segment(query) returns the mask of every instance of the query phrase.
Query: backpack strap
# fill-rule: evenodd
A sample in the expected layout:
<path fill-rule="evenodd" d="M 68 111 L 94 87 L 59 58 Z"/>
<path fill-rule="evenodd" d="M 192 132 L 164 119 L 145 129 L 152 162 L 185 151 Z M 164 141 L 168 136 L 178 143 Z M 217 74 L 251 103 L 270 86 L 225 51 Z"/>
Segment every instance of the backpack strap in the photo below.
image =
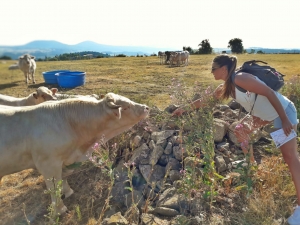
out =
<path fill-rule="evenodd" d="M 234 72 L 232 73 L 230 78 L 232 82 L 238 90 L 244 93 L 248 92 L 247 91 L 247 90 L 244 89 L 237 85 L 236 86 L 235 79 L 236 73 Z"/>
<path fill-rule="evenodd" d="M 248 92 L 246 90 L 242 88 L 237 85 L 236 86 L 235 79 L 236 74 L 234 71 L 230 78 L 232 82 L 238 90 L 244 93 Z M 251 109 L 249 113 L 251 115 L 256 101 L 258 94 L 255 93 L 255 97 L 254 102 Z M 240 105 L 238 117 L 239 120 L 241 115 L 242 109 L 243 107 L 241 105 L 240 103 Z M 254 60 L 252 61 L 247 61 L 250 62 L 259 62 Z M 265 63 L 266 62 L 260 61 L 261 62 Z"/>

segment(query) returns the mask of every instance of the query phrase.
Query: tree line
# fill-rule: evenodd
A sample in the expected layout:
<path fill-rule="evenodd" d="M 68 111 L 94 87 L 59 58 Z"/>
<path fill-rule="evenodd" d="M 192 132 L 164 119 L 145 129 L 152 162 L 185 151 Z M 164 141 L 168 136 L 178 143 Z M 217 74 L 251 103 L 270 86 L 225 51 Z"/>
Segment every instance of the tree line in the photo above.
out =
<path fill-rule="evenodd" d="M 209 39 L 205 39 L 203 40 L 202 40 L 198 46 L 199 46 L 199 49 L 195 50 L 193 49 L 189 46 L 187 47 L 183 46 L 183 50 L 187 50 L 188 51 L 192 54 L 209 54 L 213 53 L 213 49 L 210 44 Z M 228 46 L 227 47 L 231 49 L 231 52 L 237 54 L 241 53 L 245 53 L 244 47 L 243 46 L 242 39 L 238 38 L 233 38 L 228 42 Z"/>

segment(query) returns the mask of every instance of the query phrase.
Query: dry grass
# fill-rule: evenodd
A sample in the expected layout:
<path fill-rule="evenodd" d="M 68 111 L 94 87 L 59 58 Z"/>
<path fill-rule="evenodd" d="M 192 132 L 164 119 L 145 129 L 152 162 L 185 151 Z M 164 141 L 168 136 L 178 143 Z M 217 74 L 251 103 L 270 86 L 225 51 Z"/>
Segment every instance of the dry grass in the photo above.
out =
<path fill-rule="evenodd" d="M 188 88 L 192 88 L 196 81 L 206 86 L 212 83 L 219 83 L 214 81 L 210 71 L 213 55 L 206 56 L 191 56 L 189 67 L 176 67 L 170 68 L 165 65 L 159 65 L 159 58 L 155 57 L 135 58 L 119 58 L 97 59 L 79 61 L 37 62 L 36 80 L 38 84 L 26 86 L 24 77 L 20 70 L 9 71 L 8 66 L 15 62 L 7 61 L 0 64 L 0 93 L 18 97 L 26 96 L 40 86 L 57 87 L 56 85 L 45 85 L 42 75 L 43 71 L 66 69 L 87 71 L 85 86 L 69 89 L 58 88 L 60 93 L 77 94 L 104 94 L 108 92 L 114 92 L 130 98 L 135 101 L 164 109 L 170 104 L 170 87 L 172 78 L 177 78 L 182 80 Z M 294 187 L 291 182 L 288 170 L 282 160 L 281 156 L 266 156 L 257 172 L 257 182 L 252 196 L 248 199 L 241 195 L 234 203 L 233 208 L 225 206 L 220 207 L 221 213 L 214 213 L 210 224 L 285 224 L 285 219 L 291 212 L 295 200 Z M 45 224 L 44 216 L 47 212 L 47 207 L 50 202 L 50 195 L 44 194 L 45 186 L 43 178 L 34 170 L 27 170 L 4 177 L 3 181 L 0 187 L 0 224 L 14 225 L 26 224 L 25 215 L 33 222 L 30 224 Z M 107 176 L 98 169 L 88 164 L 77 172 L 68 178 L 70 185 L 74 190 L 74 195 L 64 201 L 71 213 L 61 218 L 62 224 L 95 224 L 107 195 Z M 272 66 L 276 67 L 279 71 L 287 75 L 287 79 L 300 73 L 300 55 L 238 55 L 239 65 L 244 61 L 254 59 L 266 61 Z M 79 220 L 75 210 L 78 205 L 83 219 Z"/>
<path fill-rule="evenodd" d="M 150 105 L 155 105 L 161 108 L 167 107 L 170 102 L 169 96 L 170 92 L 171 79 L 174 78 L 182 79 L 188 87 L 193 86 L 195 81 L 197 81 L 205 86 L 215 82 L 210 72 L 211 64 L 214 55 L 196 56 L 192 55 L 190 58 L 190 65 L 187 67 L 176 67 L 170 68 L 166 65 L 160 65 L 158 57 L 143 57 L 109 58 L 75 61 L 41 62 L 37 62 L 37 67 L 36 76 L 37 84 L 31 84 L 27 87 L 25 84 L 24 77 L 20 70 L 9 71 L 7 68 L 14 61 L 8 61 L 0 64 L 0 93 L 19 97 L 27 95 L 42 85 L 49 87 L 58 87 L 54 85 L 46 85 L 43 79 L 42 72 L 52 70 L 65 69 L 87 71 L 86 82 L 84 86 L 73 89 L 63 89 L 59 88 L 59 92 L 82 94 L 100 93 L 115 92 L 140 102 L 141 100 Z M 239 64 L 246 60 L 255 59 L 262 60 L 277 68 L 288 77 L 299 73 L 299 63 L 300 55 L 238 55 Z"/>

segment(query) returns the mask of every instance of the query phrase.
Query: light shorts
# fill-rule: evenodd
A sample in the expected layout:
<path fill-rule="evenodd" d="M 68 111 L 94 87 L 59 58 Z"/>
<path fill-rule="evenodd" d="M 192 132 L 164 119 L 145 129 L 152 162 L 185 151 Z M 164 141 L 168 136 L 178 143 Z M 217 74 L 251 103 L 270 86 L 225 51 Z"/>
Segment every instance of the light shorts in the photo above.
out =
<path fill-rule="evenodd" d="M 295 125 L 299 123 L 299 120 L 297 118 L 297 111 L 293 103 L 291 101 L 286 108 L 285 111 L 288 118 L 293 125 Z M 280 117 L 278 117 L 273 121 L 274 127 L 275 128 L 282 128 L 282 123 Z"/>

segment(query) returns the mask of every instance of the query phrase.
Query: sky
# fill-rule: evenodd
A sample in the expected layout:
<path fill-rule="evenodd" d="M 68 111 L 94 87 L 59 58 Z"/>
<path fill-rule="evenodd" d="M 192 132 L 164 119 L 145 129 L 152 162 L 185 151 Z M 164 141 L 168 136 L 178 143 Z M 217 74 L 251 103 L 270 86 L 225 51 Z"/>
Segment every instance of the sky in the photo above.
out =
<path fill-rule="evenodd" d="M 35 40 L 55 40 L 67 44 L 77 44 L 84 41 L 93 41 L 100 44 L 120 46 L 147 46 L 165 49 L 170 48 L 181 48 L 188 45 L 195 50 L 203 39 L 208 39 L 212 48 L 226 48 L 229 41 L 234 38 L 241 38 L 244 48 L 256 47 L 273 48 L 300 48 L 300 18 L 299 14 L 300 0 L 161 0 L 49 0 L 7 0 L 0 3 L 0 45 L 22 45 Z"/>

